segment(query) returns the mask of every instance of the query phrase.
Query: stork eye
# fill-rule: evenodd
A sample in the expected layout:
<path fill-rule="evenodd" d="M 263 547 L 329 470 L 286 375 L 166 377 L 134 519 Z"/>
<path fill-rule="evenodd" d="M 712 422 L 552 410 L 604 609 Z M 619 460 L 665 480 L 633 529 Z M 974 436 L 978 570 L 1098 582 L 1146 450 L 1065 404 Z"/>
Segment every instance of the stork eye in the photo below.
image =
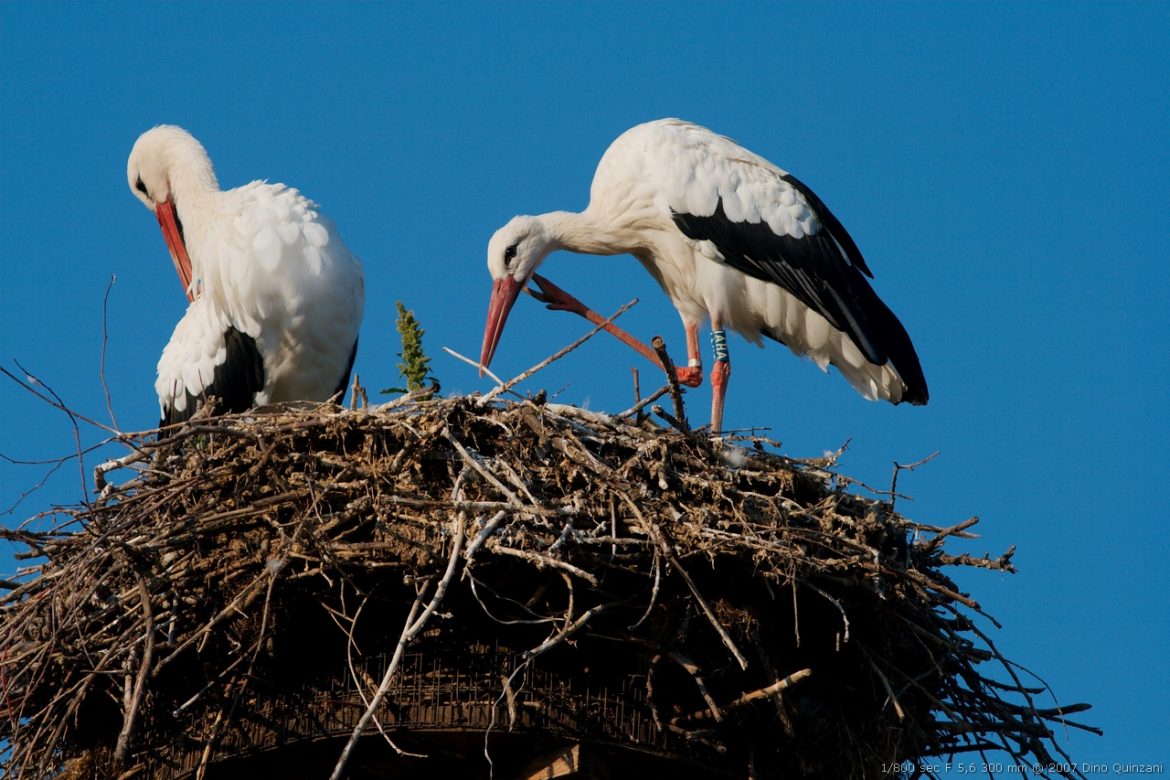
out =
<path fill-rule="evenodd" d="M 504 262 L 506 267 L 510 267 L 511 263 L 515 259 L 517 252 L 517 245 L 513 244 L 508 246 L 505 250 L 504 255 Z"/>
<path fill-rule="evenodd" d="M 149 197 L 149 194 L 145 185 L 140 175 L 136 183 L 136 189 L 144 195 Z"/>

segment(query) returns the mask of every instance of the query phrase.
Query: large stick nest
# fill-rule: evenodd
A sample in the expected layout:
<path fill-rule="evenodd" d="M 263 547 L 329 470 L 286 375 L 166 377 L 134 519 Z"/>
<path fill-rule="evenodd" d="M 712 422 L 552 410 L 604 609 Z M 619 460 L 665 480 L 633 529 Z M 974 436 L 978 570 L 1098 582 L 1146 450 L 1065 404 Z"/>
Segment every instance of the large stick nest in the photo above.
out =
<path fill-rule="evenodd" d="M 858 497 L 828 464 L 782 458 L 759 441 L 720 445 L 651 424 L 538 401 L 498 404 L 449 397 L 364 412 L 325 407 L 197 421 L 161 444 L 143 436 L 129 443 L 147 455 L 137 476 L 90 504 L 57 512 L 54 531 L 6 533 L 24 542 L 34 563 L 0 603 L 4 768 L 12 778 L 211 775 L 268 748 L 334 735 L 326 773 L 342 758 L 346 737 L 425 753 L 437 745 L 418 736 L 447 726 L 480 731 L 462 771 L 487 777 L 486 751 L 506 778 L 508 734 L 525 733 L 627 747 L 737 777 L 866 777 L 926 774 L 918 759 L 998 749 L 1025 766 L 1053 764 L 1053 727 L 1082 706 L 1040 710 L 1035 699 L 1044 689 L 1026 681 L 975 623 L 982 612 L 943 572 L 951 566 L 1012 570 L 1010 559 L 948 555 L 942 540 L 967 536 L 974 519 L 947 529 L 914 523 L 895 513 L 889 501 Z M 451 742 L 426 759 L 389 753 L 394 760 L 439 766 L 460 750 Z"/>

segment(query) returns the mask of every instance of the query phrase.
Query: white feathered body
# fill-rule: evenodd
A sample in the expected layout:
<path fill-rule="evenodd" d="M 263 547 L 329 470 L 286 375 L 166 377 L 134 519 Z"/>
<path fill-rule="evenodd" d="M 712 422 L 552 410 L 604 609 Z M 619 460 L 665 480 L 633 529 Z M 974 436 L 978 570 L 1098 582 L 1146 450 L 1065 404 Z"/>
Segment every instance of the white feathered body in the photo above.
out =
<path fill-rule="evenodd" d="M 760 346 L 762 334 L 783 342 L 797 355 L 807 355 L 824 370 L 831 362 L 864 397 L 900 401 L 905 385 L 893 363 L 872 364 L 850 336 L 776 282 L 758 278 L 728 264 L 716 241 L 692 239 L 680 231 L 674 215 L 712 216 L 720 205 L 728 222 L 766 225 L 775 236 L 800 240 L 817 235 L 823 228 L 822 220 L 803 192 L 786 178 L 788 173 L 723 136 L 684 121 L 667 119 L 636 126 L 617 138 L 601 158 L 592 184 L 590 204 L 582 215 L 588 223 L 606 227 L 605 242 L 633 253 L 653 275 L 679 311 L 685 325 L 701 325 L 714 312 L 724 325 Z"/>
<path fill-rule="evenodd" d="M 159 359 L 156 387 L 163 411 L 185 412 L 189 402 L 211 386 L 217 369 L 223 370 L 228 351 L 225 335 L 231 327 L 253 339 L 263 362 L 263 385 L 253 398 L 253 405 L 290 400 L 325 400 L 345 384 L 363 313 L 363 273 L 360 263 L 344 244 L 330 220 L 318 213 L 316 205 L 295 190 L 280 184 L 256 182 L 231 190 L 182 193 L 175 199 L 193 269 L 193 299 Z"/>

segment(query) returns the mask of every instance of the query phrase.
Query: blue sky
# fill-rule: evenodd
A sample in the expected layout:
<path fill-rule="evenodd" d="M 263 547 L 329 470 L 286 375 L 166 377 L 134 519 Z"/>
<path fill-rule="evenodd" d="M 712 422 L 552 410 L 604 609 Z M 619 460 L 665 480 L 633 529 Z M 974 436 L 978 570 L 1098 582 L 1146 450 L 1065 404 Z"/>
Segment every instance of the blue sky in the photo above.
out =
<path fill-rule="evenodd" d="M 225 188 L 262 178 L 298 186 L 330 215 L 367 270 L 367 311 L 356 369 L 370 389 L 396 384 L 395 300 L 416 311 L 445 392 L 483 391 L 489 385 L 439 347 L 478 356 L 490 285 L 484 251 L 491 233 L 514 214 L 585 207 L 593 168 L 610 141 L 633 124 L 667 115 L 688 118 L 731 136 L 808 182 L 847 226 L 876 274 L 875 287 L 909 328 L 930 381 L 931 405 L 912 409 L 865 402 L 843 381 L 773 345 L 762 352 L 734 336 L 726 425 L 767 427 L 792 456 L 817 455 L 852 440 L 842 470 L 872 486 L 888 487 L 892 464 L 942 452 L 931 464 L 900 479 L 910 517 L 943 526 L 977 513 L 983 538 L 955 550 L 1000 552 L 1015 543 L 1020 574 L 960 573 L 957 579 L 1005 626 L 992 635 L 1003 652 L 1045 678 L 1062 702 L 1089 701 L 1104 738 L 1070 732 L 1065 743 L 1077 762 L 1170 762 L 1170 626 L 1166 491 L 1169 457 L 1170 230 L 1165 186 L 1170 172 L 1170 4 L 709 4 L 677 3 L 187 4 L 2 2 L 0 6 L 0 363 L 14 372 L 17 359 L 79 411 L 108 422 L 100 368 L 103 297 L 112 274 L 104 375 L 121 429 L 151 428 L 157 419 L 153 366 L 185 304 L 155 220 L 127 191 L 124 162 L 137 135 L 157 123 L 179 123 L 204 142 Z M 684 345 L 676 312 L 635 260 L 559 254 L 543 266 L 548 276 L 606 314 L 635 296 L 642 301 L 621 323 L 645 338 L 659 332 L 680 356 Z M 527 384 L 604 411 L 630 406 L 632 353 L 600 337 Z M 19 459 L 52 458 L 74 448 L 70 422 L 5 379 L 0 382 L 0 454 Z M 514 309 L 492 368 L 510 377 L 581 334 L 585 323 L 522 298 Z M 71 464 L 2 520 L 10 524 L 80 496 L 79 471 Z M 41 479 L 45 469 L 0 463 L 0 510 Z M 706 420 L 709 386 L 690 392 L 690 416 Z M 83 427 L 83 442 L 99 442 L 101 432 Z"/>

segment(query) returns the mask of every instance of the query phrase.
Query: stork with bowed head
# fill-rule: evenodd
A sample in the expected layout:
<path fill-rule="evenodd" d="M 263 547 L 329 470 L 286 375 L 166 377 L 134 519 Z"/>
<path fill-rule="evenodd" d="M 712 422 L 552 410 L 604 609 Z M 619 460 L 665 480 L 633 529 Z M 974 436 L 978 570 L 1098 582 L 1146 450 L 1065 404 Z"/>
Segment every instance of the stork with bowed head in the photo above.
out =
<path fill-rule="evenodd" d="M 593 178 L 588 207 L 581 213 L 558 211 L 536 216 L 517 216 L 495 233 L 488 244 L 487 264 L 494 281 L 480 361 L 484 368 L 491 363 L 512 305 L 531 278 L 542 288 L 533 295 L 555 309 L 574 312 L 600 324 L 603 318 L 535 272 L 550 252 L 560 249 L 594 255 L 632 254 L 652 274 L 679 312 L 686 332 L 689 363 L 676 369 L 680 382 L 693 387 L 703 381 L 698 329 L 709 319 L 713 346 L 711 432 L 719 435 L 731 365 L 725 331 L 730 328 L 761 347 L 764 335 L 811 359 L 825 371 L 830 363 L 866 398 L 923 405 L 928 401 L 928 390 L 917 354 L 904 327 L 868 284 L 871 273 L 856 244 L 823 202 L 801 181 L 729 139 L 686 121 L 664 119 L 636 126 L 618 137 L 604 154 Z M 654 351 L 614 325 L 605 328 L 658 364 Z"/>
<path fill-rule="evenodd" d="M 234 412 L 271 402 L 299 400 L 323 401 L 344 391 L 353 364 L 364 303 L 363 268 L 315 204 L 290 187 L 258 181 L 221 192 L 209 157 L 201 144 L 184 129 L 163 124 L 140 135 L 131 152 L 126 173 L 131 190 L 155 214 L 189 303 L 159 361 L 156 385 L 163 427 L 189 419 L 199 400 L 213 395 L 218 401 L 214 413 Z"/>

